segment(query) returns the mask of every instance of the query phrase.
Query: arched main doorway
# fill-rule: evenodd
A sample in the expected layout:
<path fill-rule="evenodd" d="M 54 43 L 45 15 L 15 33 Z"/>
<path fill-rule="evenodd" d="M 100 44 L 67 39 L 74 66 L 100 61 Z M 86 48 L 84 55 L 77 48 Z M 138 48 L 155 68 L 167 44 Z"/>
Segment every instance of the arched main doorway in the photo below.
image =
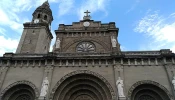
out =
<path fill-rule="evenodd" d="M 27 81 L 20 81 L 15 83 L 14 83 L 10 85 L 6 88 L 5 89 L 1 94 L 0 99 L 1 100 L 37 100 L 38 96 L 38 91 L 37 91 L 35 86 L 29 82 Z M 26 83 L 28 84 L 25 84 Z"/>
<path fill-rule="evenodd" d="M 115 99 L 115 95 L 113 90 L 109 83 L 101 76 L 100 75 L 90 71 L 84 70 L 80 70 L 82 71 L 77 71 L 70 73 L 62 78 L 57 84 L 54 88 L 51 95 L 50 99 L 57 100 L 113 100 Z"/>
<path fill-rule="evenodd" d="M 129 100 L 173 100 L 169 98 L 173 98 L 172 97 L 169 93 L 167 89 L 158 83 L 157 82 L 149 81 L 141 81 L 136 83 L 135 83 L 131 89 L 130 89 L 128 97 L 131 99 Z"/>

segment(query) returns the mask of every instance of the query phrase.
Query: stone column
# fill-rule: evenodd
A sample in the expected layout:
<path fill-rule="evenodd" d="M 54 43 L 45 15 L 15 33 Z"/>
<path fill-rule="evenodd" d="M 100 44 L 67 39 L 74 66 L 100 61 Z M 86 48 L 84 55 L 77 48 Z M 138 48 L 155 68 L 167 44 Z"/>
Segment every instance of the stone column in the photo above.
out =
<path fill-rule="evenodd" d="M 42 83 L 41 86 L 40 93 L 39 100 L 49 100 L 49 95 L 51 90 L 50 87 L 52 81 L 52 77 L 54 66 L 55 65 L 46 65 L 44 71 L 43 78 L 43 82 L 40 83 Z M 43 83 L 45 80 L 47 76 L 48 83 L 48 87 L 47 94 L 45 96 L 41 96 L 41 91 Z"/>
<path fill-rule="evenodd" d="M 0 91 L 1 93 L 1 89 L 3 85 L 7 72 L 9 68 L 8 64 L 6 65 L 1 65 L 0 70 Z"/>

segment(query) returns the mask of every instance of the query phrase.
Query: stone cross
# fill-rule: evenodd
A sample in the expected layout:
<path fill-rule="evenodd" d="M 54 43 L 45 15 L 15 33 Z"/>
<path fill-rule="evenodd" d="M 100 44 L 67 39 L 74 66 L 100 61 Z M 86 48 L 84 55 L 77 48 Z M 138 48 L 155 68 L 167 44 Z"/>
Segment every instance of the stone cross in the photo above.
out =
<path fill-rule="evenodd" d="M 86 13 L 86 16 L 90 16 L 87 14 L 92 13 L 87 10 L 87 11 L 83 13 Z"/>

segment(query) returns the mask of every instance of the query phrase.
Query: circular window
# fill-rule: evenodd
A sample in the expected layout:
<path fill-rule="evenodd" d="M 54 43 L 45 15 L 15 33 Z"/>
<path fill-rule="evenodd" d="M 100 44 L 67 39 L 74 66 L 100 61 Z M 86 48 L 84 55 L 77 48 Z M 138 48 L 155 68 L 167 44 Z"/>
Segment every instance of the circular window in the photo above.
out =
<path fill-rule="evenodd" d="M 79 52 L 95 52 L 95 48 L 94 44 L 93 44 L 89 42 L 83 42 L 79 44 L 78 45 L 76 51 Z"/>

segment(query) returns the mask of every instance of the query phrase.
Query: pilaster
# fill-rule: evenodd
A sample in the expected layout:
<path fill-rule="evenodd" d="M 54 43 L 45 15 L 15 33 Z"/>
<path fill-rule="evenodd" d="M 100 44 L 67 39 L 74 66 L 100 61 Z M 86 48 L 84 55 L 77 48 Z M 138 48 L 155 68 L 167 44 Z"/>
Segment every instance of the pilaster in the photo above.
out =
<path fill-rule="evenodd" d="M 8 60 L 7 65 L 1 65 L 0 68 L 0 91 L 1 93 L 1 89 L 3 85 L 7 72 L 9 68 L 9 64 L 10 66 L 9 62 L 10 63 Z"/>
<path fill-rule="evenodd" d="M 123 65 L 117 64 L 115 65 L 114 66 L 114 77 L 115 75 L 114 79 L 115 77 L 114 81 L 115 79 L 116 93 L 117 97 L 116 100 L 126 100 L 126 99 L 125 95 L 126 97 L 125 90 L 125 84 L 124 83 L 126 82 L 123 82 L 124 87 L 123 85 L 123 91 L 125 96 L 123 97 L 119 97 L 119 94 L 117 93 L 119 93 L 117 85 L 117 81 L 119 78 L 124 81 L 124 69 Z"/>
<path fill-rule="evenodd" d="M 46 95 L 44 98 L 43 96 L 39 96 L 39 100 L 48 100 L 49 99 L 49 95 L 51 90 L 50 87 L 52 81 L 53 69 L 54 69 L 54 66 L 52 64 L 51 65 L 48 65 L 46 64 L 45 69 L 44 68 L 43 81 L 44 81 L 44 80 L 47 77 L 48 80 L 49 82 L 47 93 Z M 41 89 L 42 89 L 42 84 L 41 84 Z M 42 83 L 43 83 L 43 82 Z M 41 92 L 41 91 L 40 92 Z"/>
<path fill-rule="evenodd" d="M 172 67 L 173 69 L 173 65 L 171 64 L 167 64 L 166 59 L 164 56 L 163 61 L 163 66 L 166 72 L 168 81 L 169 81 L 169 85 L 171 90 L 170 90 L 172 94 L 174 99 L 175 99 L 175 94 L 174 87 L 172 83 L 173 77 L 174 77 L 174 73 Z"/>

